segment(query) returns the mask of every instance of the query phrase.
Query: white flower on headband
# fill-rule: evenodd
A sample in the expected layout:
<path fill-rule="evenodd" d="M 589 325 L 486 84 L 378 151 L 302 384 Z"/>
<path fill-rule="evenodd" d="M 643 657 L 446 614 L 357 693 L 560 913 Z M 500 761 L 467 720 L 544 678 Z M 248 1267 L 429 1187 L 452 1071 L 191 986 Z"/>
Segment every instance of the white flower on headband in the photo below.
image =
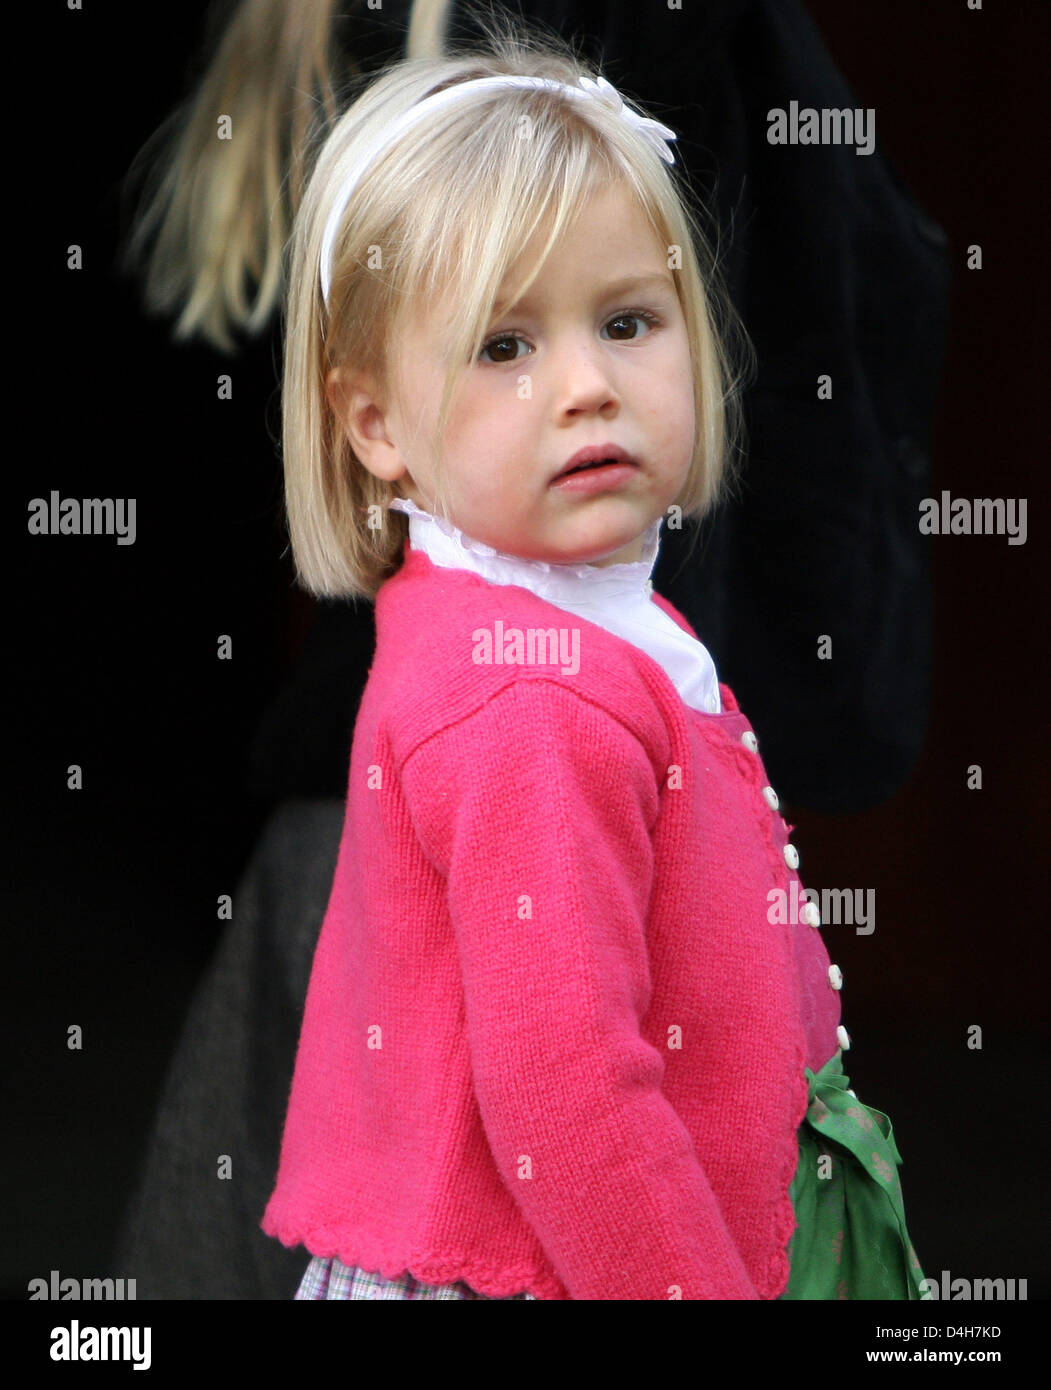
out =
<path fill-rule="evenodd" d="M 626 106 L 618 91 L 604 77 L 599 76 L 597 81 L 584 77 L 579 78 L 579 85 L 592 97 L 601 101 L 619 114 L 641 133 L 666 162 L 674 164 L 674 155 L 668 142 L 678 138 L 673 130 L 653 119 L 641 116 Z"/>

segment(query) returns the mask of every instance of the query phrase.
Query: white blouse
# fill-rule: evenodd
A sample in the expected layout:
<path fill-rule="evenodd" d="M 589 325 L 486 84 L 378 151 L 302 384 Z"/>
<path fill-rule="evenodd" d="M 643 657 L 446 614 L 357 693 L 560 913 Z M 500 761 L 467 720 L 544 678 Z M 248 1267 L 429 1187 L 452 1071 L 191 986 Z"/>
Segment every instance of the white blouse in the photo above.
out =
<path fill-rule="evenodd" d="M 703 644 L 679 627 L 653 600 L 651 576 L 659 552 L 661 519 L 656 519 L 643 535 L 643 557 L 638 561 L 608 565 L 548 563 L 495 550 L 421 508 L 409 499 L 393 498 L 390 508 L 408 514 L 410 547 L 424 551 L 436 567 L 469 569 L 492 583 L 525 587 L 549 603 L 602 627 L 644 651 L 664 669 L 687 705 L 704 713 L 722 714 L 717 672 L 711 656 Z"/>

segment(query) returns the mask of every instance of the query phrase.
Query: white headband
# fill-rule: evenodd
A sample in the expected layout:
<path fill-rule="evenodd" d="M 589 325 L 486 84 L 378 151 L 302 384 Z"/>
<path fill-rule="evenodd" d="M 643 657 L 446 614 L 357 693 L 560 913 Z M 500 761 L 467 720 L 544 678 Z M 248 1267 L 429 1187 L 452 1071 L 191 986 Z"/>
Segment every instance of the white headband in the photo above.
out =
<path fill-rule="evenodd" d="M 326 222 L 320 254 L 321 287 L 326 308 L 329 300 L 332 253 L 341 218 L 351 195 L 365 170 L 382 150 L 406 130 L 437 110 L 458 100 L 462 92 L 472 89 L 506 87 L 551 87 L 572 96 L 601 100 L 643 134 L 667 163 L 674 163 L 674 156 L 668 142 L 677 138 L 675 133 L 660 122 L 641 116 L 626 105 L 617 90 L 601 76 L 596 81 L 582 76 L 579 86 L 567 85 L 552 79 L 513 75 L 497 75 L 459 83 L 432 94 L 402 113 L 387 129 L 381 139 L 361 156 L 346 178 Z"/>

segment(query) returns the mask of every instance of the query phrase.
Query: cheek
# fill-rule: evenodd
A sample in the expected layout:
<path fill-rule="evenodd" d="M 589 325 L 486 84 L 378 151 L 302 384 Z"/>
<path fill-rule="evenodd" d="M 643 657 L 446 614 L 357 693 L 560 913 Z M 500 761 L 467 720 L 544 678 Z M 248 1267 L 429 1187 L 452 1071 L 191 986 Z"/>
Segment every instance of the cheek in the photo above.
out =
<path fill-rule="evenodd" d="M 495 394 L 485 381 L 471 380 L 461 380 L 454 389 L 448 416 L 450 439 L 454 435 L 461 438 L 469 438 L 472 434 L 483 431 L 487 420 L 491 421 L 497 413 L 501 402 L 494 399 Z M 434 397 L 434 408 L 436 414 L 440 401 L 443 383 L 440 383 Z"/>
<path fill-rule="evenodd" d="M 529 403 L 519 400 L 513 387 L 504 382 L 491 385 L 487 383 L 465 392 L 456 405 L 450 419 L 449 441 L 458 445 L 465 459 L 485 460 L 497 449 L 504 458 L 523 446 L 528 420 Z"/>
<path fill-rule="evenodd" d="M 696 417 L 695 384 L 692 374 L 685 379 L 683 386 L 683 413 L 685 426 L 692 438 L 696 432 Z"/>
<path fill-rule="evenodd" d="M 696 410 L 695 393 L 695 382 L 688 345 L 684 345 L 683 351 L 678 360 L 678 370 L 674 374 L 674 379 L 677 383 L 677 414 L 682 426 L 692 434 L 695 429 L 695 414 Z"/>
<path fill-rule="evenodd" d="M 677 354 L 675 359 L 665 363 L 663 369 L 655 373 L 650 397 L 652 417 L 668 436 L 677 436 L 685 432 L 692 433 L 695 426 L 694 380 L 689 359 L 684 363 Z"/>
<path fill-rule="evenodd" d="M 437 403 L 431 399 L 432 394 L 427 388 L 427 384 L 418 378 L 414 381 L 410 379 L 399 382 L 396 399 L 396 411 L 403 430 L 416 439 L 422 438 L 433 428 L 437 418 Z"/>

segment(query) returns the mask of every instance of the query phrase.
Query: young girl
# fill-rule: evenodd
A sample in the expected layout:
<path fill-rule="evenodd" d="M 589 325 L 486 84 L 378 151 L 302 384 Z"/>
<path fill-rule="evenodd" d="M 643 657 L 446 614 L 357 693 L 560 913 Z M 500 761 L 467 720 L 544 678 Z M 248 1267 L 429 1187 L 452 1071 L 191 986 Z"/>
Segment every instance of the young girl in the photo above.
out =
<path fill-rule="evenodd" d="M 300 579 L 313 594 L 375 598 L 377 648 L 355 727 L 340 853 L 311 975 L 276 1181 L 261 1227 L 312 1256 L 297 1297 L 624 1299 L 919 1298 L 922 1275 L 906 1231 L 891 1123 L 856 1098 L 842 1069 L 841 975 L 829 959 L 751 727 L 694 631 L 650 584 L 662 528 L 712 508 L 729 484 L 736 409 L 710 265 L 702 276 L 698 227 L 671 177 L 673 132 L 631 109 L 607 82 L 556 45 L 505 34 L 480 51 L 392 66 L 345 112 L 320 152 L 295 221 L 286 322 L 284 457 L 290 535 Z M 804 903 L 788 924 L 775 902 Z"/>

